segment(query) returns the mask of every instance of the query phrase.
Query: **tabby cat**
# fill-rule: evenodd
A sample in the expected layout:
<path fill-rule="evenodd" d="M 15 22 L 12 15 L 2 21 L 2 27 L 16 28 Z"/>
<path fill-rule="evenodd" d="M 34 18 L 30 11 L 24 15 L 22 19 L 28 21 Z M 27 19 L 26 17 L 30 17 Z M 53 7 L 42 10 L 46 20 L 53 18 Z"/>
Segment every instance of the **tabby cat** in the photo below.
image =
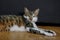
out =
<path fill-rule="evenodd" d="M 24 13 L 26 13 L 22 16 L 14 15 L 0 15 L 0 29 L 1 33 L 3 31 L 25 31 L 34 33 L 43 34 L 47 36 L 55 36 L 56 34 L 54 31 L 42 29 L 38 28 L 36 24 L 34 23 L 37 22 L 38 17 L 37 17 L 39 12 L 39 8 L 34 11 L 30 11 L 26 8 L 24 8 Z"/>

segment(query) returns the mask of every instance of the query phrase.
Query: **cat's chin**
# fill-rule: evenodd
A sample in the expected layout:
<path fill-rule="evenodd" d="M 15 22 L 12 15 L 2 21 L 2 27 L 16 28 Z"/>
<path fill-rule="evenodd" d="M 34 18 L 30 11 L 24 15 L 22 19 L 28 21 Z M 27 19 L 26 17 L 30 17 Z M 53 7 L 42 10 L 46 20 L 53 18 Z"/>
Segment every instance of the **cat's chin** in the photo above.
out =
<path fill-rule="evenodd" d="M 37 17 L 33 17 L 32 22 L 37 22 L 38 18 Z"/>

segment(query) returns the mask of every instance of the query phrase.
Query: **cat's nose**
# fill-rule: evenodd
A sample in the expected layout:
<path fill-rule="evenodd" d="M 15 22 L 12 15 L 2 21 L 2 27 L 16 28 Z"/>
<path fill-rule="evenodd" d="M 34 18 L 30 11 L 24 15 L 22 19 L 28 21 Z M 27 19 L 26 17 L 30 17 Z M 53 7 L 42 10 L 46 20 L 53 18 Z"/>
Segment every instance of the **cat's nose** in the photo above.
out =
<path fill-rule="evenodd" d="M 32 18 L 29 19 L 32 21 Z"/>

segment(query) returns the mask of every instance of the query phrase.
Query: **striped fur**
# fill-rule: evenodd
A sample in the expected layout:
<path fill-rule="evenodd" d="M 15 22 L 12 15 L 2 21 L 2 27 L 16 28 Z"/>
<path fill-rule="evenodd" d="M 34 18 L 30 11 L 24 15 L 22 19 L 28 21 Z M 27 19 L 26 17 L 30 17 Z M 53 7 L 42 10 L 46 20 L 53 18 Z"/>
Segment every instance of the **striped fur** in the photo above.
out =
<path fill-rule="evenodd" d="M 16 24 L 19 26 L 23 25 L 23 21 L 22 18 L 23 20 L 22 16 L 12 15 L 0 15 L 0 25 L 4 26 L 2 27 L 0 27 L 0 31 L 9 31 L 9 28 Z"/>

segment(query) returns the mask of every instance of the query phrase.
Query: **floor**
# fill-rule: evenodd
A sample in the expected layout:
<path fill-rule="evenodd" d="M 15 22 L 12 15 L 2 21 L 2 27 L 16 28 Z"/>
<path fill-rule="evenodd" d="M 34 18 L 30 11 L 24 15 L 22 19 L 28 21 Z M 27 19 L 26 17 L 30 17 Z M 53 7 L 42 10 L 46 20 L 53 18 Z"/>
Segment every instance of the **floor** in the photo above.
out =
<path fill-rule="evenodd" d="M 38 26 L 45 29 L 49 29 L 50 31 L 50 29 L 55 31 L 57 34 L 57 35 L 53 37 L 43 36 L 45 35 L 34 34 L 26 32 L 0 32 L 0 40 L 60 40 L 60 27 L 48 26 Z"/>

